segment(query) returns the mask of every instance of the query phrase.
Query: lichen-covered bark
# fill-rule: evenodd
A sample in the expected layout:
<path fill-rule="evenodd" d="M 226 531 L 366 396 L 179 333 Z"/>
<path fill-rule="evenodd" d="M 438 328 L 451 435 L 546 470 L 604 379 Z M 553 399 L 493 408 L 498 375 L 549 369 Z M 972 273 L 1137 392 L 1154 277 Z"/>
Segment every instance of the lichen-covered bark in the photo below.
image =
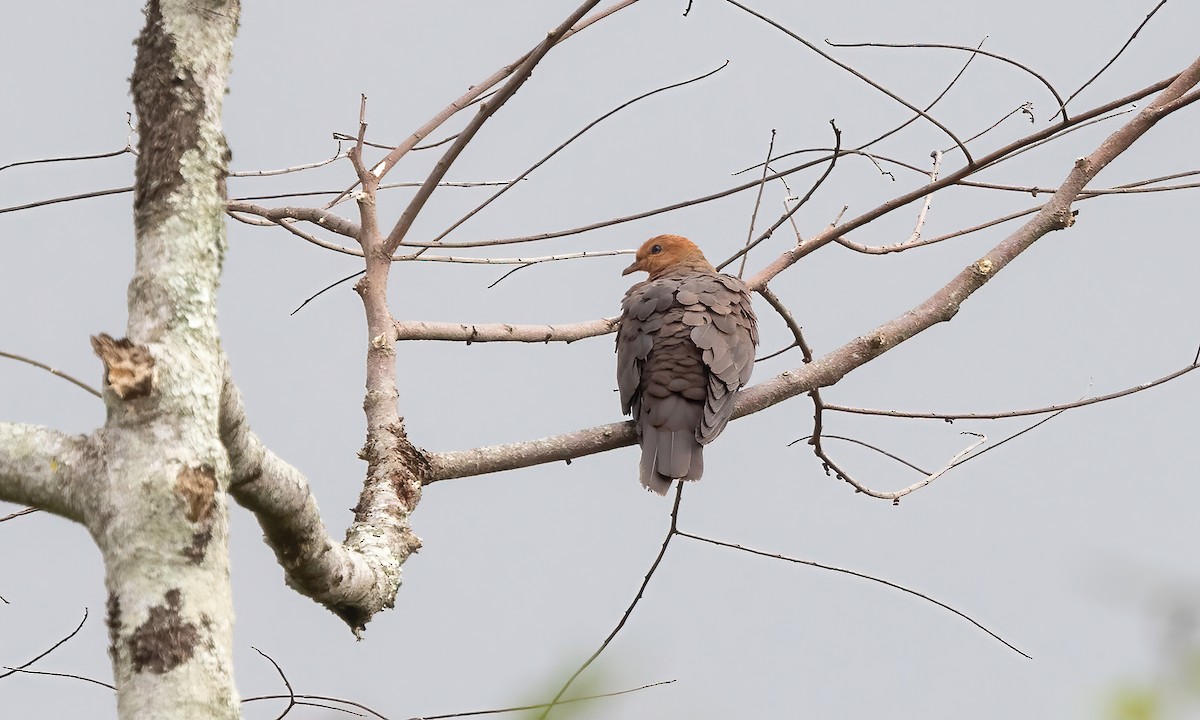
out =
<path fill-rule="evenodd" d="M 140 718 L 237 718 L 240 713 L 232 676 L 232 614 L 227 545 L 228 459 L 218 433 L 218 402 L 222 380 L 222 357 L 216 321 L 216 294 L 225 248 L 223 213 L 228 154 L 219 118 L 239 9 L 237 1 L 149 0 L 145 26 L 139 37 L 131 87 L 138 118 L 139 147 L 134 202 L 137 262 L 128 289 L 129 318 L 126 338 L 97 337 L 93 342 L 106 367 L 105 399 L 109 419 L 95 437 L 103 465 L 103 509 L 85 520 L 105 560 L 110 648 L 121 720 Z"/>

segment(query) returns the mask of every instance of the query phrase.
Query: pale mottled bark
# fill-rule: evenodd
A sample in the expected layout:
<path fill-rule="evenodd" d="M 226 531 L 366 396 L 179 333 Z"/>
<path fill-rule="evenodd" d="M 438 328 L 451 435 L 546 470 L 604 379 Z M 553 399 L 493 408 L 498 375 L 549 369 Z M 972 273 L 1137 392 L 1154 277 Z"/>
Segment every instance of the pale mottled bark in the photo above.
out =
<path fill-rule="evenodd" d="M 80 523 L 98 505 L 100 493 L 96 480 L 101 464 L 94 440 L 85 436 L 69 436 L 48 428 L 32 425 L 0 423 L 0 500 L 37 507 Z"/>
<path fill-rule="evenodd" d="M 406 515 L 400 523 L 354 522 L 343 544 L 330 539 L 307 481 L 302 473 L 267 449 L 250 430 L 239 390 L 228 380 L 222 396 L 221 433 L 228 451 L 232 470 L 229 492 L 241 505 L 253 512 L 286 575 L 288 585 L 340 615 L 357 634 L 374 614 L 392 605 L 401 581 L 400 565 L 421 545 L 408 526 Z"/>
<path fill-rule="evenodd" d="M 94 438 L 103 462 L 104 495 L 100 508 L 85 519 L 104 558 L 108 593 L 107 618 L 120 718 L 235 718 L 240 716 L 232 669 L 232 605 L 229 578 L 227 506 L 228 464 L 218 433 L 218 399 L 222 381 L 220 347 L 216 321 L 216 292 L 225 250 L 224 224 L 226 147 L 219 122 L 239 8 L 236 0 L 199 6 L 179 0 L 149 1 L 131 84 L 138 117 L 139 143 L 135 197 L 136 264 L 128 289 L 128 342 L 153 362 L 147 370 L 152 381 L 133 391 L 117 393 L 115 364 L 122 361 L 110 341 L 95 344 L 109 374 L 104 393 L 109 419 Z"/>

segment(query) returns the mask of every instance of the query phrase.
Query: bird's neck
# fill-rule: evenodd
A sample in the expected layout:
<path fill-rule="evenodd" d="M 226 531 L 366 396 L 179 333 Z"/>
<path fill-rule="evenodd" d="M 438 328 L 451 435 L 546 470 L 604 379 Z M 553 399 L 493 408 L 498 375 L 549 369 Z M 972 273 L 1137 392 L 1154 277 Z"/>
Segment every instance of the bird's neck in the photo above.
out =
<path fill-rule="evenodd" d="M 663 278 L 680 276 L 698 272 L 705 273 L 716 273 L 715 268 L 704 257 L 698 258 L 690 258 L 674 263 L 651 274 L 649 279 L 652 280 Z"/>

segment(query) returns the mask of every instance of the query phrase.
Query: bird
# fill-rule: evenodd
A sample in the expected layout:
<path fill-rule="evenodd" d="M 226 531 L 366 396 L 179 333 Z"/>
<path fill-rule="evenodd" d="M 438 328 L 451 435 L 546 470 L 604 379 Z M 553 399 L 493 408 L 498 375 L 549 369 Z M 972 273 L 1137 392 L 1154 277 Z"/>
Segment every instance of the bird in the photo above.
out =
<path fill-rule="evenodd" d="M 630 287 L 623 298 L 616 342 L 617 376 L 622 412 L 633 417 L 641 450 L 639 474 L 641 484 L 648 490 L 664 496 L 675 479 L 699 480 L 703 473 L 703 447 L 720 434 L 732 415 L 735 394 L 750 380 L 759 333 L 748 286 L 739 278 L 718 273 L 697 245 L 680 235 L 658 235 L 644 242 L 622 275 L 645 271 L 650 277 Z"/>

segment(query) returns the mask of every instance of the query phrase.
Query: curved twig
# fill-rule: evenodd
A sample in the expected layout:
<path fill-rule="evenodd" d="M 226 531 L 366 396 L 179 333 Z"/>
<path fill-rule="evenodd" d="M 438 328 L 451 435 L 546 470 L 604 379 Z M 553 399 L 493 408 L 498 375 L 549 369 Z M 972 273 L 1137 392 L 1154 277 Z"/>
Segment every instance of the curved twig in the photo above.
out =
<path fill-rule="evenodd" d="M 724 0 L 728 3 L 763 21 L 797 41 L 816 53 L 826 60 L 845 70 L 907 108 L 924 118 L 943 132 L 955 142 L 964 154 L 967 166 L 973 166 L 975 162 L 969 151 L 954 132 L 927 113 L 849 65 L 838 60 L 815 45 L 771 18 L 756 11 L 742 4 L 736 0 Z"/>
<path fill-rule="evenodd" d="M 0 357 L 6 358 L 25 363 L 46 371 L 69 382 L 99 398 L 103 396 L 100 391 L 70 375 L 45 364 L 27 357 L 15 354 L 0 351 Z"/>
<path fill-rule="evenodd" d="M 683 488 L 685 483 L 681 481 L 676 484 L 676 493 L 670 516 L 669 528 L 658 553 L 646 574 L 636 594 L 614 628 L 604 640 L 599 647 L 566 681 L 540 715 L 538 720 L 544 720 L 572 684 L 604 651 L 624 626 L 641 600 L 650 581 L 665 556 L 668 547 L 673 537 L 679 533 L 677 526 Z"/>
<path fill-rule="evenodd" d="M 1127 396 L 1164 384 L 1189 373 L 1200 367 L 1200 363 L 1195 362 L 1159 378 L 1115 392 L 1071 402 L 1036 408 L 994 412 L 976 413 L 954 413 L 916 412 L 862 408 L 832 404 L 826 405 L 826 409 L 842 413 L 914 419 L 963 420 L 987 420 L 1011 418 L 1060 412 L 1066 410 L 1091 405 Z"/>
<path fill-rule="evenodd" d="M 1025 72 L 1038 80 L 1054 97 L 1059 103 L 1059 111 L 1064 122 L 1070 121 L 1065 110 L 1065 103 L 1055 88 L 1044 76 L 1025 65 L 1003 55 L 974 47 L 951 44 L 933 43 L 906 43 L 908 44 L 867 42 L 861 43 L 838 43 L 827 39 L 823 42 L 833 47 L 846 48 L 860 48 L 864 47 L 885 48 L 918 48 L 959 50 L 989 57 L 1011 65 Z"/>
<path fill-rule="evenodd" d="M 687 80 L 660 87 L 628 100 L 593 120 L 518 175 L 511 181 L 437 235 L 429 242 L 437 243 L 509 190 L 516 184 L 552 158 L 580 137 L 605 120 L 642 100 L 663 92 L 688 85 L 709 78 L 722 70 L 729 65 L 728 59 L 725 63 L 713 70 Z"/>
<path fill-rule="evenodd" d="M 12 668 L 5 672 L 0 674 L 0 680 L 8 677 L 27 668 L 48 655 L 74 637 L 82 629 L 88 618 L 88 610 L 85 606 L 83 616 L 76 628 L 63 638 L 56 642 L 49 648 L 23 664 Z"/>
<path fill-rule="evenodd" d="M 1033 658 L 966 614 L 932 597 L 890 581 L 844 568 L 767 552 L 688 533 L 684 531 L 677 531 L 678 535 L 695 540 L 752 554 L 845 574 L 878 583 L 901 591 L 932 603 L 962 618 L 1015 652 L 1028 659 Z"/>
<path fill-rule="evenodd" d="M 125 147 L 117 151 L 86 155 L 58 157 L 23 161 L 19 161 L 0 166 L 0 171 L 22 166 L 63 162 L 78 161 L 101 159 L 116 157 L 127 154 L 133 154 L 132 148 L 128 143 Z"/>
<path fill-rule="evenodd" d="M 1167 0 L 1160 0 L 1156 6 L 1149 12 L 1114 56 L 1091 77 L 1069 96 L 1066 100 L 1061 102 L 1060 109 L 1066 108 L 1064 107 L 1103 74 L 1108 68 L 1112 66 L 1131 44 L 1141 31 L 1162 6 L 1166 4 Z"/>
<path fill-rule="evenodd" d="M 546 33 L 546 37 L 517 67 L 492 99 L 481 105 L 479 110 L 460 132 L 458 136 L 438 161 L 403 211 L 381 248 L 384 253 L 392 254 L 404 238 L 440 181 L 453 163 L 482 127 L 516 92 L 531 76 L 534 69 L 552 48 L 565 37 L 566 33 L 592 9 L 599 4 L 600 0 L 586 0 L 555 28 Z M 391 167 L 394 152 L 375 166 L 371 173 L 381 179 Z"/>

